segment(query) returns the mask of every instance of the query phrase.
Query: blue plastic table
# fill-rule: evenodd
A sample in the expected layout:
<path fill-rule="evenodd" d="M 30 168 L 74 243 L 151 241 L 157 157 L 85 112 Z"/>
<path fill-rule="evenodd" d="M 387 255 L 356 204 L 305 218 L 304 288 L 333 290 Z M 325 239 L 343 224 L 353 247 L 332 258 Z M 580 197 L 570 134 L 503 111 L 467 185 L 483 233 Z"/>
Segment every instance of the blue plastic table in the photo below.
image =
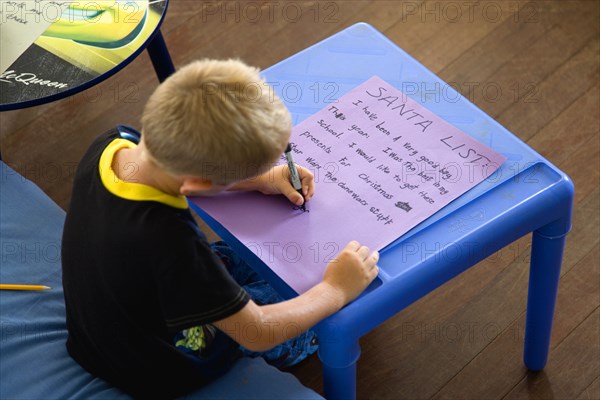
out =
<path fill-rule="evenodd" d="M 541 370 L 546 363 L 565 240 L 570 229 L 574 188 L 569 177 L 546 160 L 372 27 L 361 22 L 265 70 L 265 75 L 289 108 L 297 123 L 376 74 L 468 134 L 505 155 L 507 159 L 498 172 L 404 235 L 381 252 L 379 277 L 366 293 L 315 328 L 320 338 L 319 356 L 323 364 L 325 395 L 330 399 L 351 399 L 356 397 L 356 363 L 360 355 L 359 338 L 409 305 L 488 256 L 526 234 L 533 232 L 525 342 L 524 362 L 530 370 Z M 209 216 L 192 203 L 194 208 L 216 233 L 227 241 L 280 291 L 288 298 L 296 294 L 275 275 L 248 249 L 218 223 L 218 216 Z"/>

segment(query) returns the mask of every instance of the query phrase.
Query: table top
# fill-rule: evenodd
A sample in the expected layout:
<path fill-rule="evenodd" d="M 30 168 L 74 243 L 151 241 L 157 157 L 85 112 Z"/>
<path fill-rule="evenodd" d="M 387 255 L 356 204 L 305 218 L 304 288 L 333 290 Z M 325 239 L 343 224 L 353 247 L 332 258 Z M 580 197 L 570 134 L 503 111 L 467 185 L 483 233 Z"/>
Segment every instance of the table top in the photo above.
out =
<path fill-rule="evenodd" d="M 296 125 L 376 74 L 457 128 L 505 156 L 507 160 L 496 173 L 464 194 L 383 249 L 381 253 L 379 277 L 360 298 L 336 315 L 347 320 L 359 318 L 372 319 L 373 325 L 385 319 L 372 312 L 375 307 L 399 311 L 403 301 L 407 305 L 432 289 L 438 286 L 470 266 L 475 262 L 537 227 L 531 227 L 538 223 L 548 223 L 560 217 L 560 211 L 550 212 L 544 207 L 559 197 L 558 192 L 567 190 L 564 199 L 572 195 L 572 184 L 567 176 L 404 51 L 367 23 L 358 23 L 265 70 L 263 74 L 290 110 Z M 222 227 L 219 223 L 219 215 L 209 215 L 192 202 L 192 206 L 219 235 L 231 244 L 285 296 L 291 297 L 296 294 L 271 271 L 244 244 L 236 243 L 235 226 Z M 474 239 L 487 248 L 477 249 L 469 246 Z M 529 207 L 519 208 L 520 215 L 510 214 L 519 206 L 525 204 Z M 359 329 L 367 329 L 371 324 L 354 324 Z M 400 302 L 397 293 L 406 293 Z M 465 250 L 474 252 L 466 257 Z"/>
<path fill-rule="evenodd" d="M 518 173 L 541 161 L 546 162 L 542 157 L 459 93 L 452 86 L 442 80 L 374 28 L 367 24 L 357 24 L 275 65 L 264 71 L 267 81 L 277 83 L 275 89 L 293 115 L 294 126 L 374 75 L 378 76 L 462 131 L 505 156 L 507 160 L 496 174 L 475 187 L 410 232 L 422 229 L 447 215 Z M 298 87 L 301 94 L 296 95 Z"/>
<path fill-rule="evenodd" d="M 32 19 L 37 15 L 42 16 L 41 21 L 47 23 L 40 28 L 45 29 L 41 35 L 24 44 L 25 51 L 14 49 L 20 55 L 13 63 L 11 59 L 1 64 L 11 63 L 4 71 L 0 71 L 0 111 L 17 109 L 38 105 L 69 96 L 89 88 L 114 74 L 134 59 L 142 52 L 159 28 L 166 12 L 168 0 L 130 0 L 124 1 L 71 2 L 43 2 L 21 1 L 4 3 L 0 12 L 3 32 L 20 32 L 24 29 L 34 30 L 37 26 Z M 9 57 L 10 50 L 8 46 L 16 45 L 17 40 L 10 39 L 10 43 L 3 41 L 2 57 Z M 62 14 L 57 9 L 57 3 L 64 3 Z"/>

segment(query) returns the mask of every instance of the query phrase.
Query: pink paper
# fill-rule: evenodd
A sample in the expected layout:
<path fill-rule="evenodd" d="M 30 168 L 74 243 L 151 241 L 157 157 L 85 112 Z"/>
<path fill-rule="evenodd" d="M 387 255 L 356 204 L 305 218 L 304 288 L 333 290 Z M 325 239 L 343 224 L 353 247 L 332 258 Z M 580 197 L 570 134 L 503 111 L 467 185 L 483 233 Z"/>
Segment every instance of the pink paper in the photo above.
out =
<path fill-rule="evenodd" d="M 504 162 L 505 158 L 443 120 L 378 77 L 374 77 L 293 128 L 292 141 L 294 161 L 315 173 L 316 194 L 307 207 L 310 212 L 295 211 L 289 202 L 281 196 L 266 196 L 255 193 L 226 193 L 213 198 L 200 198 L 193 200 L 256 254 L 279 276 L 298 293 L 304 292 L 321 280 L 326 265 L 353 239 L 378 251 L 489 176 Z"/>

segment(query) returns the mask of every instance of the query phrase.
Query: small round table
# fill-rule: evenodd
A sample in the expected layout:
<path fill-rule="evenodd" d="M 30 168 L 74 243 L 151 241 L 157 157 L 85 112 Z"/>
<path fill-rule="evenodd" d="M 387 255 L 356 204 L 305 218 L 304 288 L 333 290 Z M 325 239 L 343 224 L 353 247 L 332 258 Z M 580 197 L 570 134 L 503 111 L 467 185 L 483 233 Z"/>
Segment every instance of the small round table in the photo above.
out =
<path fill-rule="evenodd" d="M 0 111 L 13 110 L 39 105 L 64 98 L 89 88 L 115 74 L 138 56 L 143 50 L 147 49 L 159 80 L 161 82 L 174 72 L 174 67 L 159 28 L 166 13 L 168 0 L 131 0 L 127 1 L 95 2 L 74 2 L 67 6 L 59 17 L 54 19 L 47 29 L 4 71 L 0 71 Z M 25 9 L 23 13 L 30 13 L 34 11 Z"/>

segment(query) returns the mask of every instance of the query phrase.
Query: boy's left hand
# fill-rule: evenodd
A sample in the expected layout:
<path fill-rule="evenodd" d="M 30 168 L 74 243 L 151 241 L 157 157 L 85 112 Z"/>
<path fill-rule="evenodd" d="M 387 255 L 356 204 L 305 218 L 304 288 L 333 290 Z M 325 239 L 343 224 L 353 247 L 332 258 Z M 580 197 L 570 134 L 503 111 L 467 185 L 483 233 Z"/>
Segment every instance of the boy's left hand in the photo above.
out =
<path fill-rule="evenodd" d="M 279 165 L 272 168 L 263 174 L 256 178 L 256 189 L 264 194 L 271 195 L 281 194 L 287 197 L 294 205 L 301 206 L 304 202 L 302 197 L 294 188 L 291 182 L 289 169 L 287 165 Z M 311 171 L 301 166 L 297 165 L 297 169 L 301 180 L 302 187 L 302 191 L 305 201 L 309 201 L 314 194 L 315 188 L 314 176 Z"/>

